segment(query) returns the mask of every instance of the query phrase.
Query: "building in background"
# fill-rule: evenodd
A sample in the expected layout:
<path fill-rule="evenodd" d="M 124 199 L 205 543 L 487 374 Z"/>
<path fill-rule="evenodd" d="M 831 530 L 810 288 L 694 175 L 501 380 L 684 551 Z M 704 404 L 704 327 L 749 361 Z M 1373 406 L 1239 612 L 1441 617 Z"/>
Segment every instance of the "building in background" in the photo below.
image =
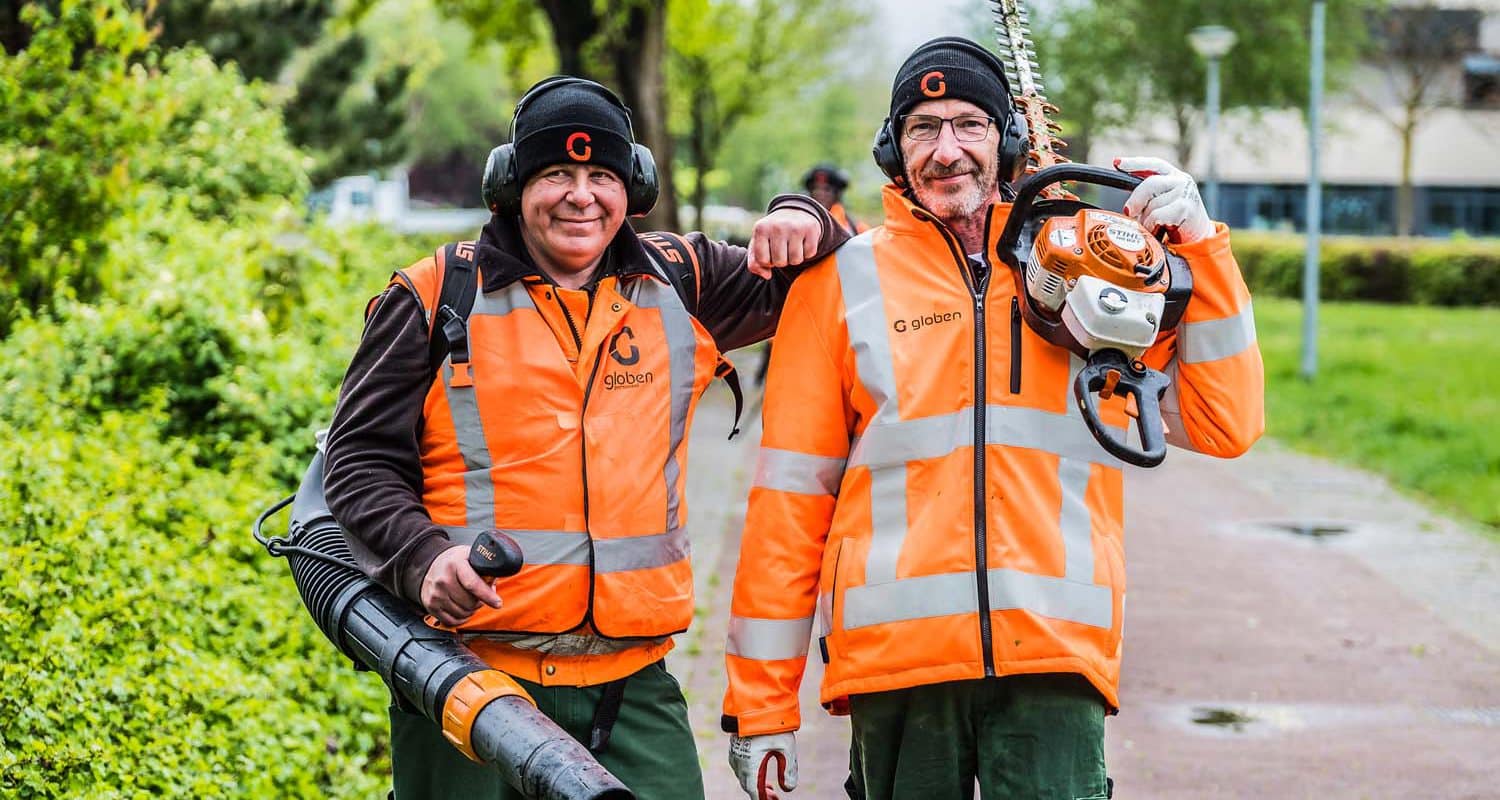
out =
<path fill-rule="evenodd" d="M 1400 61 L 1373 56 L 1354 70 L 1344 89 L 1326 94 L 1321 160 L 1323 179 L 1323 231 L 1339 234 L 1390 235 L 1398 233 L 1403 152 L 1401 129 L 1409 116 L 1418 122 L 1411 132 L 1412 233 L 1424 236 L 1500 236 L 1500 0 L 1472 2 L 1396 2 L 1385 30 L 1403 38 Z M 1305 224 L 1308 139 L 1303 109 L 1233 111 L 1221 119 L 1218 159 L 1220 206 L 1212 214 L 1237 229 L 1302 231 Z M 1161 119 L 1158 124 L 1097 139 L 1090 155 L 1099 160 L 1123 153 L 1147 152 L 1172 159 L 1170 122 Z M 1188 170 L 1201 180 L 1207 174 L 1207 137 L 1200 130 Z"/>

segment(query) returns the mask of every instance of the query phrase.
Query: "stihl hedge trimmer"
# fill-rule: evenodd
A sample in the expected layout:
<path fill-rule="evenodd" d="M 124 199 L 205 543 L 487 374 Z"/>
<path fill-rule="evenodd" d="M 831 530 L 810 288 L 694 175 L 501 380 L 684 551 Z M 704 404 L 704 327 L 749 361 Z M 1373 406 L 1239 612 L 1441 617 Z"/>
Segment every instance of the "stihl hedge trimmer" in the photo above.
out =
<path fill-rule="evenodd" d="M 1059 128 L 1048 116 L 1058 111 L 1044 96 L 1025 8 L 1020 0 L 992 0 L 995 26 L 1016 105 L 1028 121 L 1030 144 L 1028 162 L 998 247 L 998 256 L 1013 270 L 1025 320 L 1043 338 L 1080 356 L 1087 361 L 1074 380 L 1073 393 L 1086 425 L 1105 450 L 1129 464 L 1156 467 L 1165 458 L 1165 437 L 1159 402 L 1171 379 L 1141 362 L 1140 357 L 1164 331 L 1176 326 L 1191 296 L 1192 280 L 1185 260 L 1171 253 L 1133 218 L 1084 203 L 1062 187 L 1065 180 L 1130 190 L 1141 182 L 1141 178 L 1110 169 L 1072 163 L 1059 152 L 1066 144 L 1056 137 Z M 1117 394 L 1135 399 L 1139 447 L 1101 420 L 1098 403 Z"/>

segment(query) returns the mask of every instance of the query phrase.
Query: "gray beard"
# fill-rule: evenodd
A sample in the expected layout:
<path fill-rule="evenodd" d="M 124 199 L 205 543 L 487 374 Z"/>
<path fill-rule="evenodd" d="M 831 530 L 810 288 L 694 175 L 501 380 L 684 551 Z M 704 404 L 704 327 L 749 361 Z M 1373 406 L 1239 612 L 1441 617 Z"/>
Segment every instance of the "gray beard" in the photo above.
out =
<path fill-rule="evenodd" d="M 974 216 L 994 198 L 998 189 L 998 159 L 990 162 L 979 175 L 974 187 L 955 197 L 948 195 L 941 195 L 929 192 L 925 183 L 911 180 L 914 193 L 919 204 L 939 218 L 945 220 L 966 219 Z"/>

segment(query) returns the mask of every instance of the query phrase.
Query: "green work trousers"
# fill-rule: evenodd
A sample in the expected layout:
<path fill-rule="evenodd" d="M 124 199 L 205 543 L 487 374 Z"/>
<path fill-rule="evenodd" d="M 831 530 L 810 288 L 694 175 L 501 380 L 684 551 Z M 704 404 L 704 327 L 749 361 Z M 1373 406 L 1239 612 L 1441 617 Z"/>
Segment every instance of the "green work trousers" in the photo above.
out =
<path fill-rule="evenodd" d="M 626 685 L 620 710 L 605 752 L 598 757 L 600 763 L 630 788 L 640 800 L 702 800 L 705 791 L 682 690 L 660 661 L 633 674 Z M 470 761 L 445 739 L 437 725 L 421 715 L 393 707 L 390 711 L 392 731 L 392 756 L 395 800 L 442 800 L 446 798 L 473 798 L 477 800 L 523 800 L 521 793 L 507 783 L 495 768 Z M 580 742 L 587 742 L 602 687 L 541 686 L 519 679 L 540 710 Z"/>
<path fill-rule="evenodd" d="M 1105 701 L 1089 683 L 1078 675 L 1043 674 L 943 683 L 851 697 L 851 773 L 847 789 L 854 800 L 972 800 L 977 779 L 981 798 L 992 800 L 1103 800 L 1107 795 L 1103 740 Z"/>

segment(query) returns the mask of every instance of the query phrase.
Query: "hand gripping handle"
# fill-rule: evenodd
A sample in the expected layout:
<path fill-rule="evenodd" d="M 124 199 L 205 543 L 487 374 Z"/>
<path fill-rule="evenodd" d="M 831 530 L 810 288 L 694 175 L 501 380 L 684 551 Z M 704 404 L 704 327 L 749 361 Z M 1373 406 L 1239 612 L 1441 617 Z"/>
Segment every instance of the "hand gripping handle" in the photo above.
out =
<path fill-rule="evenodd" d="M 1106 349 L 1092 355 L 1074 381 L 1073 391 L 1086 425 L 1095 438 L 1107 452 L 1128 463 L 1143 467 L 1155 467 L 1164 460 L 1166 448 L 1160 410 L 1160 399 L 1171 382 L 1166 375 L 1126 356 L 1118 350 Z M 1136 423 L 1142 446 L 1137 450 L 1103 423 L 1099 415 L 1097 395 L 1106 389 L 1105 399 L 1114 394 L 1123 394 L 1135 398 L 1138 414 Z"/>

